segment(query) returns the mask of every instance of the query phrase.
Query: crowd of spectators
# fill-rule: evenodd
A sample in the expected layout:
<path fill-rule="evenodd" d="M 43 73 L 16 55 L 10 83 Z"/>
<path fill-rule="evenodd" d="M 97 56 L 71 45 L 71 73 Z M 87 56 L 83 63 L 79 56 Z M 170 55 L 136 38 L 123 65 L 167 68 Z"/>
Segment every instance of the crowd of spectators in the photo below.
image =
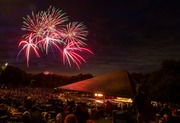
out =
<path fill-rule="evenodd" d="M 149 98 L 144 92 L 144 89 L 142 85 L 140 84 L 136 84 L 136 93 L 133 99 L 133 109 L 135 109 L 137 122 L 140 123 L 174 123 L 180 123 L 180 118 L 178 113 L 178 105 L 176 104 L 168 103 L 170 104 L 164 103 L 165 104 L 158 102 L 154 103 L 157 104 L 153 106 L 152 102 Z"/>
<path fill-rule="evenodd" d="M 155 110 L 155 120 L 154 118 L 155 123 L 180 123 L 180 112 L 179 107 L 180 109 L 179 105 L 176 104 L 176 105 L 164 103 L 162 105 L 162 103 L 160 104 L 154 108 Z"/>
<path fill-rule="evenodd" d="M 69 119 L 70 121 L 74 118 L 72 118 L 72 114 L 75 115 L 75 119 L 76 117 L 78 123 L 86 123 L 87 120 L 89 120 L 89 114 L 86 108 L 85 107 L 85 103 L 80 102 L 76 104 L 75 103 L 74 101 L 67 101 L 66 99 L 66 104 L 63 99 L 59 99 L 60 94 L 56 93 L 56 89 L 44 88 L 38 88 L 20 87 L 16 88 L 2 87 L 1 85 L 0 94 L 0 122 L 11 122 L 32 123 L 69 123 Z M 74 123 L 76 122 L 71 122 Z"/>
<path fill-rule="evenodd" d="M 105 114 L 109 113 L 108 117 L 109 116 L 113 119 L 110 121 L 116 123 L 115 119 L 112 118 L 115 117 L 120 119 L 125 113 L 125 117 L 124 121 L 128 121 L 126 119 L 130 119 L 130 115 L 135 116 L 133 111 L 133 107 L 129 107 L 132 105 L 124 105 L 125 103 L 119 107 L 115 104 L 111 104 L 111 102 L 107 102 L 106 105 L 97 107 L 93 103 L 89 104 L 86 102 L 82 102 L 80 101 L 76 102 L 72 100 L 66 100 L 64 97 L 65 93 L 57 91 L 56 89 L 50 88 L 41 88 L 19 87 L 15 87 L 17 88 L 11 87 L 1 86 L 0 91 L 0 123 L 10 123 L 14 122 L 25 123 L 96 123 L 96 119 L 100 117 L 104 117 L 105 119 Z M 160 106 L 154 106 L 154 110 L 155 114 L 154 123 L 172 123 L 179 122 L 179 111 L 177 107 L 170 106 L 166 105 Z"/>

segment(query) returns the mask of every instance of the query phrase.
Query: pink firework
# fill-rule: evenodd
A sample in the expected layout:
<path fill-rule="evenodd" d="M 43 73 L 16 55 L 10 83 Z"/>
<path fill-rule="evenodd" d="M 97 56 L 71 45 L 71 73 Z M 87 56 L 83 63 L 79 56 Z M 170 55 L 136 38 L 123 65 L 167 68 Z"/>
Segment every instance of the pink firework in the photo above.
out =
<path fill-rule="evenodd" d="M 49 33 L 52 35 L 45 35 L 47 36 L 37 42 L 36 44 L 39 45 L 37 44 L 41 44 L 43 48 L 46 52 L 46 54 L 48 54 L 49 46 L 50 46 L 53 51 L 53 48 L 51 47 L 55 47 L 56 48 L 61 52 L 60 44 L 63 43 L 62 41 L 57 38 L 56 37 L 55 33 Z"/>
<path fill-rule="evenodd" d="M 31 32 L 32 33 L 32 37 L 35 42 L 44 38 L 45 36 L 46 38 L 47 33 L 56 33 L 56 38 L 60 38 L 58 39 L 61 40 L 61 33 L 60 31 L 63 26 L 63 23 L 67 21 L 68 19 L 67 15 L 66 17 L 64 12 L 63 14 L 62 11 L 57 9 L 57 10 L 53 7 L 50 6 L 47 11 L 42 11 L 37 14 L 34 14 L 34 12 L 32 12 L 32 16 L 29 16 L 28 14 L 27 18 L 23 18 L 24 20 L 22 30 Z M 25 37 L 29 35 L 27 35 L 22 36 Z M 60 29 L 58 28 L 61 27 Z M 58 33 L 58 37 L 57 35 Z M 53 38 L 52 36 L 51 38 Z"/>
<path fill-rule="evenodd" d="M 27 18 L 23 18 L 24 20 L 23 24 L 24 24 L 22 28 L 20 29 L 31 32 L 38 34 L 43 34 L 39 32 L 42 32 L 42 25 L 41 20 L 42 22 L 40 14 L 41 15 L 40 13 L 39 13 L 35 15 L 33 11 L 32 13 L 32 17 L 28 15 Z"/>
<path fill-rule="evenodd" d="M 85 41 L 87 36 L 86 26 L 82 23 L 74 22 L 72 23 L 70 23 L 65 26 L 67 27 L 63 29 L 62 37 L 63 37 L 66 42 L 67 43 L 71 41 L 75 41 L 78 42 L 83 45 L 84 44 L 86 44 L 82 41 Z"/>
<path fill-rule="evenodd" d="M 56 27 L 60 28 L 59 27 L 63 28 L 62 27 L 64 22 L 68 21 L 68 17 L 64 15 L 66 14 L 61 12 L 63 11 L 53 8 L 55 7 L 50 6 L 47 11 L 46 13 L 45 11 L 42 17 L 44 22 L 44 26 L 46 26 L 46 28 L 52 32 L 56 31 L 57 29 Z"/>
<path fill-rule="evenodd" d="M 28 40 L 29 41 L 23 40 L 19 43 L 19 46 L 23 45 L 22 49 L 19 51 L 18 56 L 19 56 L 21 52 L 25 49 L 26 51 L 26 58 L 27 66 L 29 66 L 29 61 L 30 51 L 32 48 L 35 53 L 37 57 L 41 57 L 40 56 L 37 50 L 39 48 L 33 43 L 32 38 L 32 32 L 29 36 Z"/>
<path fill-rule="evenodd" d="M 64 26 L 63 22 L 64 24 L 67 20 L 68 22 L 68 17 L 64 15 L 66 14 L 61 12 L 63 11 L 57 9 L 57 10 L 53 7 L 50 6 L 47 11 L 42 14 L 43 27 L 44 31 L 44 35 L 48 34 L 49 36 L 49 33 L 53 33 L 57 36 L 55 37 L 60 39 L 58 40 L 62 40 L 61 31 Z"/>
<path fill-rule="evenodd" d="M 20 51 L 19 50 L 18 57 L 22 51 L 25 49 L 26 53 L 27 66 L 29 66 L 29 55 L 32 48 L 38 58 L 40 56 L 38 51 L 40 48 L 42 52 L 46 52 L 47 55 L 50 48 L 53 51 L 54 48 L 57 49 L 58 53 L 63 56 L 63 60 L 62 58 L 64 64 L 68 63 L 70 67 L 73 62 L 79 69 L 81 64 L 86 61 L 83 55 L 87 53 L 94 54 L 89 49 L 84 47 L 86 45 L 85 41 L 87 40 L 87 32 L 86 27 L 83 23 L 75 22 L 70 23 L 72 22 L 65 23 L 69 20 L 68 18 L 62 11 L 54 8 L 55 7 L 50 6 L 47 10 L 48 11 L 42 11 L 36 14 L 35 15 L 33 11 L 31 16 L 27 15 L 27 18 L 23 18 L 24 20 L 22 28 L 23 31 L 29 32 L 21 37 L 25 38 L 19 43 L 19 47 L 20 46 L 24 45 Z"/>
<path fill-rule="evenodd" d="M 43 48 L 46 52 L 47 55 L 48 53 L 49 46 L 55 45 L 53 46 L 60 50 L 60 46 L 57 45 L 63 43 L 62 36 L 60 35 L 61 33 L 61 28 L 63 27 L 63 23 L 67 21 L 68 19 L 67 15 L 66 17 L 64 12 L 63 14 L 62 11 L 57 9 L 57 11 L 54 7 L 50 6 L 46 12 L 43 12 L 42 16 L 41 16 L 43 24 L 42 26 L 43 30 L 43 36 L 41 40 L 39 42 L 38 40 L 38 45 L 39 43 L 41 47 L 41 44 L 43 44 Z"/>
<path fill-rule="evenodd" d="M 78 42 L 73 41 L 69 42 L 63 50 L 63 63 L 65 64 L 67 61 L 70 67 L 71 65 L 71 60 L 80 70 L 80 63 L 81 65 L 83 61 L 84 62 L 86 63 L 86 60 L 83 58 L 82 53 L 86 52 L 87 53 L 93 54 L 93 52 L 88 49 L 84 47 L 80 47 L 79 44 L 79 42 Z"/>
<path fill-rule="evenodd" d="M 30 31 L 28 32 L 32 33 L 32 39 L 37 42 L 37 41 L 43 37 L 43 32 L 44 32 L 43 28 L 42 24 L 43 25 L 41 16 L 42 14 L 42 12 L 35 15 L 33 11 L 32 13 L 32 17 L 28 15 L 27 18 L 23 18 L 24 20 L 23 24 L 24 24 L 22 28 L 20 28 L 24 31 Z M 24 36 L 23 34 L 23 37 L 28 38 L 29 34 L 25 34 Z"/>

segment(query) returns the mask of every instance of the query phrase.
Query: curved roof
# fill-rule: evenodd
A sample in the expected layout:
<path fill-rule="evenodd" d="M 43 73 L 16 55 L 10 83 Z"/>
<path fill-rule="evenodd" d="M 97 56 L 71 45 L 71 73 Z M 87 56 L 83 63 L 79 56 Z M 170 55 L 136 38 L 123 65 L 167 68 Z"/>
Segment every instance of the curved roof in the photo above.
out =
<path fill-rule="evenodd" d="M 117 71 L 99 76 L 85 80 L 59 87 L 61 89 L 71 90 L 84 92 L 88 92 L 97 93 L 97 92 L 102 93 L 108 95 L 119 96 L 123 97 L 127 97 L 132 98 L 134 95 L 134 82 L 130 75 L 127 71 L 128 70 L 117 70 Z"/>

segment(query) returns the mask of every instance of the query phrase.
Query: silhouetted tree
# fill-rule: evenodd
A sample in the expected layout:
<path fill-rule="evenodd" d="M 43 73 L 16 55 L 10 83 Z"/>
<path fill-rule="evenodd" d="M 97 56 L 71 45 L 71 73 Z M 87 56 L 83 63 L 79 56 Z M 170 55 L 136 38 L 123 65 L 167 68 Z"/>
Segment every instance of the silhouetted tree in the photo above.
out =
<path fill-rule="evenodd" d="M 4 66 L 0 68 L 0 83 L 5 84 L 11 84 L 15 86 L 16 85 L 26 86 L 33 87 L 47 87 L 52 88 L 68 84 L 83 80 L 88 79 L 94 77 L 90 74 L 79 74 L 75 76 L 69 76 L 53 74 L 46 74 L 42 73 L 34 74 L 30 73 L 26 74 L 26 72 L 16 67 L 12 66 Z"/>
<path fill-rule="evenodd" d="M 170 60 L 164 60 L 161 64 L 161 68 L 158 70 L 152 73 L 152 75 L 148 81 L 148 86 L 150 89 L 150 93 L 153 99 L 159 100 L 169 102 L 180 102 L 180 94 L 179 96 L 180 90 L 180 70 L 180 61 Z"/>
<path fill-rule="evenodd" d="M 12 66 L 9 66 L 9 64 L 6 68 L 1 71 L 0 78 L 0 82 L 3 84 L 11 84 L 15 86 L 20 85 L 27 85 L 29 84 L 27 80 L 28 80 L 28 78 L 26 72 L 16 67 Z"/>

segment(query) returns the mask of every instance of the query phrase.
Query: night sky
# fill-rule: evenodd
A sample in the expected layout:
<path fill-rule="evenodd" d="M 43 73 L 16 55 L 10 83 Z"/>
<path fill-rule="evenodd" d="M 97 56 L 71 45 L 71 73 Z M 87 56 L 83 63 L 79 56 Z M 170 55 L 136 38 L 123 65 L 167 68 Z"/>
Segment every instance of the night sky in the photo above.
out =
<path fill-rule="evenodd" d="M 101 75 L 107 73 L 120 69 L 127 69 L 130 73 L 134 72 L 139 73 L 149 73 L 158 70 L 162 61 L 166 59 L 171 59 L 176 60 L 180 59 L 180 1 L 178 0 L 171 1 L 159 0 L 82 0 L 0 0 L 0 66 L 7 62 L 11 65 L 18 67 L 28 72 L 39 72 L 48 71 L 53 73 L 71 75 L 76 75 L 80 73 L 87 74 L 85 73 L 90 73 L 95 76 Z M 93 51 L 94 55 L 87 57 L 87 63 L 82 63 L 80 71 L 76 66 L 69 67 L 68 65 L 64 65 L 60 59 L 51 54 L 38 58 L 32 55 L 30 56 L 29 69 L 26 65 L 26 59 L 24 55 L 20 55 L 18 60 L 16 59 L 19 49 L 18 44 L 25 32 L 21 30 L 23 22 L 23 17 L 30 15 L 33 10 L 36 13 L 40 11 L 46 11 L 51 5 L 58 9 L 62 10 L 69 17 L 71 21 L 83 22 L 87 26 L 88 34 L 87 40 L 86 42 L 88 47 Z"/>

